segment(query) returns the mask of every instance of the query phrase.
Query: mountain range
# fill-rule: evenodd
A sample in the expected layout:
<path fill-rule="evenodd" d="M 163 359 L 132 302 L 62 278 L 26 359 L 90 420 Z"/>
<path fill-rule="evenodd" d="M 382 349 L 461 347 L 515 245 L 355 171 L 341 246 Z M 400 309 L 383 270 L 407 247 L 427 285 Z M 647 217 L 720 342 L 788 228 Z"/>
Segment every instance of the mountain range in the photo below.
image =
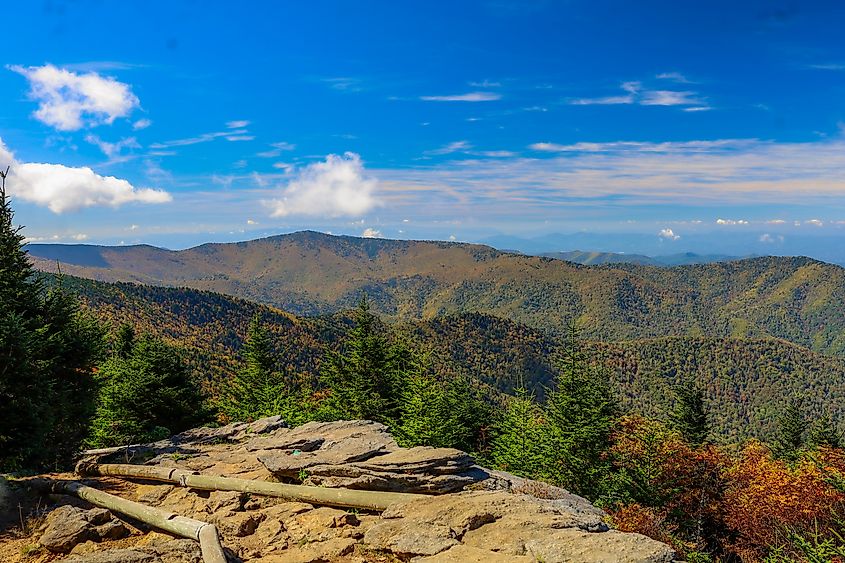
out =
<path fill-rule="evenodd" d="M 37 268 L 54 272 L 58 264 L 63 273 L 104 281 L 126 281 L 212 291 L 261 303 L 298 315 L 327 315 L 353 307 L 365 293 L 376 311 L 390 319 L 425 319 L 476 312 L 508 319 L 553 337 L 561 335 L 570 323 L 576 320 L 587 338 L 613 342 L 660 337 L 757 338 L 780 338 L 825 354 L 845 354 L 845 268 L 802 257 L 769 257 L 668 267 L 626 263 L 586 266 L 563 260 L 504 252 L 482 245 L 425 241 L 403 241 L 328 235 L 308 231 L 238 243 L 208 244 L 176 252 L 150 246 L 107 247 L 84 245 L 31 245 L 27 247 Z"/>

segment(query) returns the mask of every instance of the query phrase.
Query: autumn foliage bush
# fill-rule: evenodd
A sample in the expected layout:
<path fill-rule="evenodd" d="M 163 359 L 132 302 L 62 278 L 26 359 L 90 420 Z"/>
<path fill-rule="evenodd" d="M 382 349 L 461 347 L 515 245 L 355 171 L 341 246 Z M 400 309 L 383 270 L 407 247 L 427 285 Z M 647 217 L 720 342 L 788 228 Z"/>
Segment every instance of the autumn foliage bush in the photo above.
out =
<path fill-rule="evenodd" d="M 796 541 L 807 537 L 834 542 L 841 540 L 842 520 L 845 514 L 845 450 L 830 448 L 805 451 L 792 463 L 776 458 L 767 446 L 757 441 L 747 442 L 739 452 L 732 454 L 713 446 L 692 447 L 680 435 L 658 422 L 637 417 L 625 417 L 613 437 L 611 453 L 619 480 L 616 497 L 607 503 L 615 525 L 621 530 L 641 533 L 671 544 L 683 555 L 705 552 L 722 561 L 761 561 L 773 552 L 787 555 L 787 560 L 812 560 L 797 552 Z"/>

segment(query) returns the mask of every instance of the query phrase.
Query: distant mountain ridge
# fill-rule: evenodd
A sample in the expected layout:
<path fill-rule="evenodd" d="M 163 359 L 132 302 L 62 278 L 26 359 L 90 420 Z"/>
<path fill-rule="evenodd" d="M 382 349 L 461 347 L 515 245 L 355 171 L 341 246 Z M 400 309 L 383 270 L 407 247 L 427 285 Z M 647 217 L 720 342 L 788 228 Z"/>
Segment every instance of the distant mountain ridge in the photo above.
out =
<path fill-rule="evenodd" d="M 710 263 L 740 260 L 757 256 L 740 257 L 724 255 L 702 255 L 691 252 L 657 256 L 649 256 L 638 254 L 630 254 L 606 252 L 595 252 L 575 250 L 573 251 L 547 252 L 536 254 L 538 256 L 560 259 L 586 265 L 622 264 L 626 263 L 657 266 L 672 266 Z"/>
<path fill-rule="evenodd" d="M 365 293 L 379 313 L 399 319 L 427 319 L 448 314 L 483 313 L 510 319 L 551 334 L 560 334 L 573 319 L 579 321 L 587 337 L 613 341 L 674 336 L 739 337 L 779 337 L 823 353 L 845 354 L 845 269 L 806 258 L 765 257 L 667 268 L 626 263 L 597 266 L 585 266 L 561 260 L 502 252 L 487 246 L 446 242 L 404 241 L 326 235 L 308 231 L 239 243 L 209 244 L 175 252 L 147 246 L 127 247 L 68 246 L 66 252 L 56 245 L 28 247 L 37 267 L 52 272 L 58 260 L 64 273 L 106 281 L 133 281 L 155 285 L 201 289 L 249 299 L 301 315 L 329 314 L 352 307 Z"/>

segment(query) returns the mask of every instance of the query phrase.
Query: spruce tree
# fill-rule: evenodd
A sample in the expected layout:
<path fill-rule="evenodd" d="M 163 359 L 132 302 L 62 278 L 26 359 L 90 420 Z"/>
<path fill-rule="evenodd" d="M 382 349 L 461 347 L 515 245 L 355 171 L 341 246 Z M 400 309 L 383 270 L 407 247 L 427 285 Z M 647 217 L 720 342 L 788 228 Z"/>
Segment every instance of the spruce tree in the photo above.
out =
<path fill-rule="evenodd" d="M 399 399 L 404 380 L 403 366 L 408 360 L 408 350 L 401 345 L 391 345 L 375 317 L 370 311 L 366 299 L 362 299 L 354 314 L 354 324 L 340 352 L 330 352 L 323 361 L 319 378 L 329 394 L 321 405 L 318 417 L 324 420 L 355 419 L 371 419 L 391 425 L 398 420 L 400 403 Z"/>
<path fill-rule="evenodd" d="M 843 437 L 841 432 L 837 429 L 836 424 L 829 413 L 824 413 L 816 419 L 810 429 L 807 443 L 809 447 L 814 448 L 824 447 L 841 448 L 843 443 Z"/>
<path fill-rule="evenodd" d="M 778 427 L 773 447 L 773 451 L 778 457 L 789 460 L 795 460 L 804 446 L 804 435 L 806 427 L 806 423 L 798 400 L 792 400 L 787 405 L 783 411 L 778 421 Z"/>
<path fill-rule="evenodd" d="M 134 344 L 128 357 L 112 356 L 101 365 L 98 375 L 101 385 L 96 412 L 89 441 L 93 447 L 106 447 L 158 440 L 205 422 L 209 417 L 201 394 L 180 349 L 148 335 L 142 335 Z"/>
<path fill-rule="evenodd" d="M 278 367 L 278 362 L 269 333 L 261 322 L 260 316 L 256 314 L 250 324 L 243 349 L 244 365 L 237 373 L 228 387 L 223 405 L 223 411 L 231 420 L 250 421 L 268 416 L 281 415 L 291 424 L 303 423 L 307 417 L 305 410 L 307 397 L 301 396 L 291 377 Z"/>
<path fill-rule="evenodd" d="M 7 171 L 0 171 L 0 359 L 0 469 L 39 468 L 61 464 L 68 461 L 84 436 L 93 408 L 94 383 L 92 371 L 102 347 L 103 335 L 93 318 L 80 313 L 77 301 L 61 288 L 60 282 L 50 289 L 33 269 L 28 260 L 20 227 L 13 225 L 14 216 L 6 190 Z"/>
<path fill-rule="evenodd" d="M 577 328 L 571 324 L 566 338 L 562 361 L 559 366 L 554 388 L 550 390 L 546 407 L 547 425 L 547 472 L 550 479 L 576 493 L 595 500 L 605 492 L 611 467 L 606 454 L 610 446 L 610 439 L 619 411 L 618 404 L 611 387 L 611 378 L 604 368 L 589 361 L 581 348 Z"/>
<path fill-rule="evenodd" d="M 671 419 L 674 426 L 688 443 L 695 446 L 701 446 L 707 442 L 710 431 L 707 409 L 704 400 L 704 390 L 695 383 L 691 382 L 680 386 L 676 390 L 676 404 Z"/>
<path fill-rule="evenodd" d="M 543 412 L 533 396 L 521 385 L 515 390 L 515 395 L 507 399 L 505 407 L 499 414 L 493 425 L 493 436 L 490 446 L 489 459 L 495 466 L 509 472 L 528 478 L 543 477 L 546 451 L 546 431 Z"/>

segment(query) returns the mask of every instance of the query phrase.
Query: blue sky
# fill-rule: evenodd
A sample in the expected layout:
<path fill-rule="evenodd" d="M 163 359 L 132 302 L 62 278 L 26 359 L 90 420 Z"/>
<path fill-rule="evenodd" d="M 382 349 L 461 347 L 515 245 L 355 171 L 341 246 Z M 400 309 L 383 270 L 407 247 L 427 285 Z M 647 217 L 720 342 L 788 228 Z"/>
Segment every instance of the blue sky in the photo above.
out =
<path fill-rule="evenodd" d="M 157 244 L 177 248 L 214 240 L 238 240 L 306 228 L 356 235 L 511 242 L 554 234 L 589 233 L 595 249 L 668 253 L 685 250 L 809 254 L 835 260 L 845 225 L 845 4 L 833 2 L 579 2 L 251 2 L 83 2 L 22 2 L 5 8 L 0 89 L 0 159 L 14 165 L 10 188 L 24 233 L 35 241 Z M 562 236 L 554 245 L 576 244 Z"/>

